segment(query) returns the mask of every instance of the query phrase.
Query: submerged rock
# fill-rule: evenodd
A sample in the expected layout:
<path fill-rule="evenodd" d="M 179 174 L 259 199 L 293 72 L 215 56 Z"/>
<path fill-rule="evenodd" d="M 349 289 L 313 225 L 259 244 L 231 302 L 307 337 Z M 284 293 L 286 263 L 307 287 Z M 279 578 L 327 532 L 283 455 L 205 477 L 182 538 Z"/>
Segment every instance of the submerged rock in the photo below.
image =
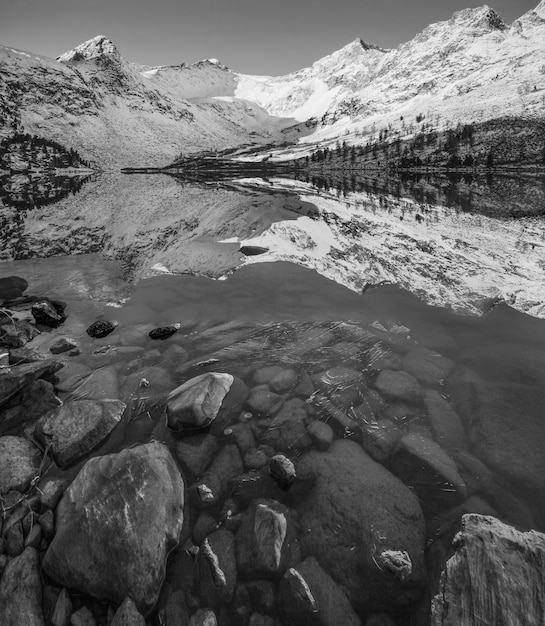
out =
<path fill-rule="evenodd" d="M 92 450 L 107 437 L 120 421 L 126 406 L 123 402 L 116 400 L 95 401 L 91 400 L 81 400 L 68 403 L 54 411 L 38 426 L 37 435 L 44 445 L 50 445 L 55 462 L 62 467 L 68 466 Z"/>
<path fill-rule="evenodd" d="M 314 557 L 309 557 L 300 564 L 286 572 L 279 586 L 279 607 L 286 626 L 360 626 L 361 622 L 342 590 L 320 565 Z"/>
<path fill-rule="evenodd" d="M 42 607 L 42 587 L 39 570 L 39 559 L 37 551 L 31 547 L 27 547 L 21 555 L 15 558 L 8 563 L 0 581 L 0 614 L 2 626 L 45 626 L 45 622 Z"/>
<path fill-rule="evenodd" d="M 300 549 L 290 512 L 285 506 L 274 500 L 257 500 L 253 501 L 244 515 L 242 523 L 236 535 L 236 544 L 237 562 L 241 573 L 245 576 L 268 576 L 281 574 L 300 561 Z"/>
<path fill-rule="evenodd" d="M 117 322 L 113 322 L 108 320 L 98 320 L 93 323 L 86 329 L 86 333 L 91 337 L 96 338 L 100 338 L 105 337 L 114 331 L 117 326 Z"/>
<path fill-rule="evenodd" d="M 411 433 L 401 438 L 391 461 L 392 470 L 403 482 L 411 487 L 418 496 L 425 510 L 434 513 L 451 507 L 463 501 L 467 494 L 466 486 L 458 471 L 455 462 L 434 442 L 430 439 L 417 433 Z"/>
<path fill-rule="evenodd" d="M 73 350 L 79 347 L 73 339 L 69 338 L 64 338 L 64 337 L 57 340 L 54 344 L 50 346 L 50 352 L 54 354 L 59 354 Z"/>
<path fill-rule="evenodd" d="M 545 535 L 534 531 L 523 533 L 493 518 L 474 514 L 463 515 L 461 530 L 455 538 L 453 545 L 455 553 L 447 562 L 441 577 L 439 594 L 433 598 L 431 626 L 479 626 L 485 622 L 491 624 L 545 624 L 545 605 L 542 600 L 545 587 Z"/>
<path fill-rule="evenodd" d="M 229 391 L 234 380 L 233 376 L 229 374 L 209 372 L 191 379 L 175 389 L 169 394 L 167 403 L 168 409 L 168 423 L 171 428 L 180 429 L 185 426 L 204 427 L 209 426 L 217 416 L 224 400 Z"/>
<path fill-rule="evenodd" d="M 184 483 L 177 467 L 167 447 L 157 442 L 153 442 L 89 460 L 80 471 L 63 496 L 56 509 L 56 534 L 45 555 L 43 562 L 44 572 L 58 583 L 88 594 L 98 599 L 121 603 L 128 596 L 132 598 L 140 611 L 145 614 L 152 608 L 157 599 L 164 576 L 167 553 L 177 544 L 183 523 Z"/>
<path fill-rule="evenodd" d="M 296 471 L 293 462 L 284 455 L 275 455 L 270 459 L 269 466 L 269 470 L 272 477 L 282 490 L 288 491 L 292 484 L 296 479 Z"/>
<path fill-rule="evenodd" d="M 33 478 L 37 476 L 42 456 L 40 451 L 31 442 L 24 438 L 12 436 L 0 437 L 0 495 L 3 495 L 10 491 L 25 491 L 30 484 Z"/>
<path fill-rule="evenodd" d="M 47 374 L 55 373 L 63 365 L 53 360 L 47 360 L 33 363 L 28 363 L 11 367 L 4 371 L 0 371 L 0 406 L 7 400 L 22 389 L 32 381 L 38 379 Z"/>
<path fill-rule="evenodd" d="M 41 334 L 39 329 L 35 326 L 23 320 L 15 320 L 10 323 L 0 325 L 0 345 L 13 349 L 22 348 L 35 337 Z M 0 316 L 0 321 L 3 321 L 1 317 Z"/>
<path fill-rule="evenodd" d="M 410 403 L 415 403 L 420 400 L 422 393 L 420 385 L 416 379 L 406 372 L 400 371 L 382 370 L 379 375 L 375 383 L 376 387 L 380 393 L 387 397 Z"/>
<path fill-rule="evenodd" d="M 306 499 L 295 507 L 298 514 L 299 525 L 304 531 L 301 536 L 303 554 L 315 555 L 320 564 L 344 591 L 358 614 L 371 611 L 390 610 L 406 606 L 419 597 L 425 584 L 426 576 L 424 561 L 425 528 L 423 516 L 417 498 L 402 482 L 373 460 L 356 443 L 345 440 L 336 440 L 327 452 L 310 451 L 299 462 L 317 475 L 316 484 Z M 378 567 L 376 559 L 384 550 L 397 550 L 407 552 L 412 562 L 412 574 L 402 581 L 391 573 Z"/>
<path fill-rule="evenodd" d="M 233 534 L 226 530 L 221 529 L 212 533 L 202 542 L 199 552 L 198 560 L 201 600 L 205 606 L 215 606 L 221 603 L 229 603 L 233 596 L 237 575 L 237 571 L 235 555 L 235 542 Z"/>

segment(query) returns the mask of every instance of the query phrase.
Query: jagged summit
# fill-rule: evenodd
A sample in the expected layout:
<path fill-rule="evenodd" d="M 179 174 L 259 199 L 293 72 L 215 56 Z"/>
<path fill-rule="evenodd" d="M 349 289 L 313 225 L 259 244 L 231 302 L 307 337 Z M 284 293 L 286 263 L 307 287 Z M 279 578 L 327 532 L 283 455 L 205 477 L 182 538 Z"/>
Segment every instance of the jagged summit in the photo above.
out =
<path fill-rule="evenodd" d="M 489 30 L 505 30 L 508 26 L 496 11 L 487 5 L 484 5 L 480 7 L 464 9 L 453 14 L 452 18 L 449 20 L 449 24 L 471 27 L 483 28 Z"/>
<path fill-rule="evenodd" d="M 111 60 L 119 61 L 121 57 L 114 43 L 103 35 L 99 35 L 85 42 L 57 57 L 58 61 L 64 63 L 72 63 L 95 59 L 102 59 L 107 58 Z"/>
<path fill-rule="evenodd" d="M 358 44 L 365 50 L 376 50 L 382 52 L 388 52 L 389 50 L 372 43 L 367 42 L 360 38 L 358 38 L 352 43 L 354 44 Z"/>

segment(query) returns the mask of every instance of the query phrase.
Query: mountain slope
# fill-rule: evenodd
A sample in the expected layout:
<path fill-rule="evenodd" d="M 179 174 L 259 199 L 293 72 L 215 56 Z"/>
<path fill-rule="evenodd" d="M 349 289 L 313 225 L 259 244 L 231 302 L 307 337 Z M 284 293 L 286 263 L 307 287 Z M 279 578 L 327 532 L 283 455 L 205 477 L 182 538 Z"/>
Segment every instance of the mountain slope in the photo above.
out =
<path fill-rule="evenodd" d="M 46 137 L 77 148 L 84 157 L 93 159 L 104 165 L 114 164 L 135 165 L 169 163 L 178 152 L 225 147 L 252 141 L 269 141 L 284 123 L 273 118 L 258 106 L 241 100 L 217 98 L 210 94 L 224 95 L 231 92 L 232 73 L 210 61 L 187 67 L 146 68 L 126 62 L 112 43 L 104 37 L 99 36 L 60 56 L 57 61 L 9 48 L 0 48 L 0 137 L 19 131 Z"/>
<path fill-rule="evenodd" d="M 53 60 L 8 48 L 0 48 L 0 138 L 17 131 L 46 137 L 78 150 L 84 157 L 108 165 L 166 164 L 181 152 L 230 147 L 245 144 L 281 143 L 294 136 L 303 143 L 328 142 L 347 135 L 372 139 L 385 128 L 391 136 L 408 137 L 418 132 L 509 116 L 521 118 L 545 115 L 545 0 L 509 26 L 488 6 L 460 11 L 449 20 L 430 25 L 415 38 L 391 51 L 357 40 L 306 68 L 281 77 L 251 76 L 235 73 L 213 59 L 194 64 L 151 67 L 126 62 L 110 40 L 100 35 Z"/>

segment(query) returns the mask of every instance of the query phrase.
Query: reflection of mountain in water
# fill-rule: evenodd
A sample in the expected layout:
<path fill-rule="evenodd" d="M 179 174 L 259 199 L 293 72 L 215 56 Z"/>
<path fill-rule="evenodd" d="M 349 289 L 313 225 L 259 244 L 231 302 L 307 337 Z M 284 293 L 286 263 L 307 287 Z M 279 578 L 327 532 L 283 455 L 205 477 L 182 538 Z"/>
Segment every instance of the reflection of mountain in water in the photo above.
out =
<path fill-rule="evenodd" d="M 93 175 L 81 176 L 61 176 L 44 173 L 39 175 L 30 174 L 17 174 L 0 178 L 0 200 L 3 205 L 24 210 L 29 210 L 55 203 L 70 195 L 74 195 L 79 192 L 83 185 L 93 179 Z"/>
<path fill-rule="evenodd" d="M 451 208 L 466 213 L 475 213 L 497 218 L 507 218 L 545 215 L 545 180 L 544 176 L 518 175 L 466 172 L 425 172 L 404 171 L 395 176 L 388 172 L 384 173 L 378 172 L 366 172 L 365 175 L 343 175 L 340 171 L 321 174 L 298 174 L 299 179 L 311 184 L 319 190 L 332 191 L 340 197 L 354 192 L 371 194 L 384 197 L 386 203 L 388 195 L 398 199 L 405 198 L 413 200 L 417 203 Z"/>
<path fill-rule="evenodd" d="M 101 252 L 105 257 L 121 260 L 126 280 L 134 281 L 164 272 L 222 278 L 244 265 L 260 262 L 285 261 L 306 267 L 359 293 L 368 286 L 387 281 L 407 289 L 426 302 L 466 312 L 478 312 L 492 300 L 505 299 L 520 310 L 539 316 L 545 315 L 542 293 L 545 289 L 543 250 L 545 246 L 545 221 L 542 217 L 504 218 L 431 204 L 425 205 L 405 194 L 405 182 L 399 182 L 399 197 L 381 191 L 379 179 L 367 187 L 342 185 L 328 191 L 298 180 L 250 178 L 226 181 L 209 179 L 198 184 L 169 176 L 103 174 L 93 183 L 55 203 L 27 211 L 4 212 L 5 223 L 0 235 L 3 259 L 11 259 Z M 535 187 L 521 190 L 520 197 L 539 195 Z M 256 256 L 244 256 L 243 249 L 262 252 Z"/>

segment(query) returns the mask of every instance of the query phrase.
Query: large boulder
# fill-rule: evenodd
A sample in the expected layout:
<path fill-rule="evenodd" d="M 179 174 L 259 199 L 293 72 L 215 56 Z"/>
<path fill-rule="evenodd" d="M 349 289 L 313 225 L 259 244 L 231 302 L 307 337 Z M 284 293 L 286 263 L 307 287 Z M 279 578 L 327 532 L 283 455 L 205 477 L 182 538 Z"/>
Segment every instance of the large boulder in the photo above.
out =
<path fill-rule="evenodd" d="M 20 297 L 27 288 L 29 283 L 23 278 L 16 276 L 0 277 L 0 300 L 11 300 Z"/>
<path fill-rule="evenodd" d="M 149 612 L 156 602 L 164 576 L 167 553 L 177 544 L 183 523 L 184 483 L 175 462 L 166 446 L 156 441 L 112 454 L 89 459 L 66 491 L 56 509 L 56 534 L 44 557 L 43 567 L 48 576 L 62 585 L 81 591 L 101 600 L 110 600 L 119 604 L 129 595 L 143 614 Z"/>
<path fill-rule="evenodd" d="M 545 604 L 542 599 L 545 586 L 545 535 L 534 531 L 522 533 L 492 517 L 469 514 L 463 516 L 461 530 L 454 540 L 455 553 L 447 562 L 441 577 L 439 594 L 433 599 L 431 626 L 480 626 L 484 623 L 502 625 L 539 625 L 545 623 Z"/>
<path fill-rule="evenodd" d="M 40 578 L 38 553 L 34 548 L 28 547 L 20 555 L 9 562 L 0 580 L 0 623 L 4 626 L 19 626 L 23 624 L 27 626 L 46 626 L 42 610 L 42 587 Z"/>
<path fill-rule="evenodd" d="M 463 355 L 461 361 L 465 367 L 460 367 L 450 379 L 451 397 L 456 410 L 464 421 L 472 452 L 490 468 L 508 481 L 533 504 L 540 518 L 540 522 L 545 528 L 545 509 L 543 497 L 545 490 L 545 456 L 542 451 L 545 438 L 545 395 L 542 390 L 545 377 L 545 351 L 516 345 L 496 345 L 475 349 Z"/>
<path fill-rule="evenodd" d="M 43 422 L 39 424 L 36 430 L 37 435 L 44 445 L 51 445 L 51 450 L 56 463 L 62 467 L 69 466 L 103 442 L 120 421 L 126 406 L 123 402 L 116 400 L 105 400 L 101 401 L 87 400 L 81 400 L 67 403 L 49 414 Z"/>
<path fill-rule="evenodd" d="M 9 436 L 0 437 L 0 495 L 3 495 L 10 491 L 25 491 L 31 483 L 32 479 L 38 475 L 41 459 L 41 453 L 33 444 L 26 439 L 19 437 Z"/>
<path fill-rule="evenodd" d="M 416 379 L 407 372 L 388 370 L 382 370 L 376 380 L 375 385 L 379 392 L 388 398 L 410 403 L 416 403 L 420 400 L 422 392 L 420 385 Z"/>
<path fill-rule="evenodd" d="M 336 440 L 327 452 L 312 451 L 306 454 L 300 463 L 318 476 L 315 485 L 309 496 L 296 507 L 299 518 L 299 527 L 305 531 L 300 535 L 303 556 L 314 556 L 320 565 L 343 590 L 358 613 L 403 607 L 415 600 L 421 594 L 426 578 L 424 559 L 425 528 L 423 515 L 416 496 L 398 479 L 368 456 L 356 443 L 346 440 Z M 412 573 L 404 581 L 377 565 L 381 553 L 390 550 L 407 552 L 412 564 Z"/>
<path fill-rule="evenodd" d="M 40 417 L 62 405 L 61 401 L 55 394 L 53 385 L 49 382 L 43 379 L 39 379 L 31 382 L 18 393 L 10 399 L 0 411 L 0 434 L 18 432 L 20 432 L 28 426 L 36 423 Z"/>
<path fill-rule="evenodd" d="M 171 428 L 178 429 L 189 426 L 196 427 L 207 427 L 217 417 L 223 402 L 233 383 L 234 378 L 231 374 L 210 372 L 191 379 L 175 389 L 169 394 L 167 403 L 168 409 L 168 423 Z"/>

